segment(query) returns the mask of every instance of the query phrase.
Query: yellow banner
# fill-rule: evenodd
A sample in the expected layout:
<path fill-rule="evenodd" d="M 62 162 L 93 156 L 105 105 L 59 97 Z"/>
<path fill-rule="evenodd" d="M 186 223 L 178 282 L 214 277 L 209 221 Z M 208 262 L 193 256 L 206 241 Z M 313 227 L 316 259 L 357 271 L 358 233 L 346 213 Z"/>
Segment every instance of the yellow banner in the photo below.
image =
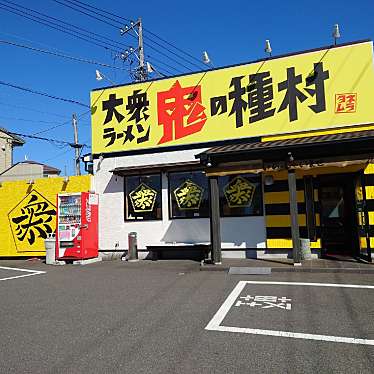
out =
<path fill-rule="evenodd" d="M 91 92 L 92 120 L 92 150 L 93 154 L 203 143 L 233 139 L 292 133 L 369 123 L 374 122 L 373 101 L 374 92 L 373 53 L 371 41 L 293 55 L 242 65 L 159 80 L 97 90 Z"/>

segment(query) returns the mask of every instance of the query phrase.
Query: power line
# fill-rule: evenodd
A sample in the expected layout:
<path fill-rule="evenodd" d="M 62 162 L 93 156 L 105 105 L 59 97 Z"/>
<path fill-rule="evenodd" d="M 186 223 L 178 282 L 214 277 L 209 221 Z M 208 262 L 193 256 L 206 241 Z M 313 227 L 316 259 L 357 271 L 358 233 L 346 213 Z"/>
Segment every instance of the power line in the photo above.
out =
<path fill-rule="evenodd" d="M 29 122 L 38 123 L 52 124 L 56 122 L 54 121 L 50 121 L 36 120 L 21 118 L 14 117 L 0 116 L 0 119 L 12 120 L 19 121 Z"/>
<path fill-rule="evenodd" d="M 91 12 L 94 12 L 86 6 L 79 5 L 69 0 L 63 0 L 64 2 L 57 0 L 52 0 L 60 4 L 73 10 L 86 15 L 100 21 L 105 23 L 118 29 L 120 24 L 120 22 L 116 20 L 113 21 L 118 22 L 119 25 L 115 25 L 107 22 L 92 15 L 78 8 L 82 8 Z M 192 69 L 188 67 L 184 64 L 173 58 L 149 44 L 147 42 L 147 46 L 151 49 L 162 55 L 172 61 L 190 71 L 192 71 Z M 176 56 L 180 59 L 190 64 L 197 66 L 189 61 L 185 58 L 179 55 L 150 38 L 148 37 L 149 40 L 158 45 L 165 50 L 166 50 L 171 54 Z M 74 7 L 70 6 L 66 2 L 74 5 Z M 136 36 L 129 34 L 131 36 L 136 38 Z M 104 16 L 100 14 L 101 17 L 105 17 Z"/>
<path fill-rule="evenodd" d="M 164 76 L 167 77 L 168 75 L 171 76 L 175 75 L 175 73 L 169 72 L 171 71 L 167 69 L 162 67 L 160 68 L 158 64 L 163 64 L 163 62 L 156 62 L 156 64 L 150 59 L 148 58 L 151 56 L 147 55 L 146 54 L 147 60 L 155 69 L 156 70 Z M 155 59 L 154 61 L 156 61 Z"/>
<path fill-rule="evenodd" d="M 126 71 L 128 71 L 128 69 L 123 68 L 99 62 L 92 60 L 88 60 L 84 58 L 77 57 L 64 54 L 57 52 L 42 49 L 13 42 L 5 40 L 0 40 L 0 43 L 26 49 L 37 52 L 64 58 L 67 59 L 80 62 L 91 64 L 104 67 Z"/>
<path fill-rule="evenodd" d="M 155 57 L 148 54 L 145 56 L 149 59 L 151 59 L 158 62 L 158 63 L 168 67 L 179 73 L 183 73 L 182 71 L 164 62 L 163 61 L 156 58 Z M 174 74 L 169 72 L 171 76 L 172 75 Z"/>
<path fill-rule="evenodd" d="M 35 94 L 47 97 L 52 99 L 66 102 L 74 104 L 85 107 L 89 107 L 89 106 L 78 101 L 70 99 L 68 99 L 56 96 L 41 92 L 37 91 L 27 88 L 19 86 L 9 83 L 2 81 L 0 81 L 0 85 L 2 85 L 10 87 L 17 89 L 34 94 Z"/>
<path fill-rule="evenodd" d="M 25 7 L 16 3 L 7 0 L 5 3 L 8 7 L 8 3 L 9 3 L 25 10 L 32 11 L 30 12 L 35 13 L 41 16 L 63 24 L 76 29 L 92 35 L 94 35 L 104 40 L 118 44 L 122 44 L 115 41 L 114 40 L 102 35 L 96 33 L 91 31 L 75 25 L 64 21 L 60 19 L 47 15 L 49 14 L 42 13 L 33 9 Z M 129 48 L 131 46 L 125 46 Z"/>
<path fill-rule="evenodd" d="M 108 15 L 115 17 L 116 17 L 127 22 L 132 22 L 133 20 L 125 18 L 121 16 L 119 16 L 103 9 L 98 8 L 90 4 L 88 4 L 78 0 L 74 0 L 74 4 L 75 3 L 83 4 L 81 6 L 87 9 L 87 7 L 92 8 L 102 13 L 106 13 L 107 14 L 105 17 Z M 72 2 L 70 1 L 69 1 L 70 3 Z M 118 20 L 117 22 L 119 22 Z"/>
<path fill-rule="evenodd" d="M 119 26 L 109 22 L 105 20 L 103 20 L 97 17 L 78 9 L 76 9 L 73 7 L 67 4 L 65 4 L 57 0 L 53 0 L 53 1 L 71 9 L 77 11 L 101 22 L 116 28 L 120 27 Z M 75 3 L 74 5 L 76 6 Z"/>
<path fill-rule="evenodd" d="M 144 37 L 144 38 L 161 47 L 161 48 L 166 48 L 161 44 L 149 37 L 145 36 Z M 188 63 L 192 65 L 193 66 L 198 67 L 196 68 L 201 69 L 201 67 L 194 63 L 187 61 L 189 60 L 182 59 L 184 60 Z M 174 55 L 179 58 L 182 58 L 178 54 L 168 49 L 166 50 L 170 51 L 168 52 Z"/>
<path fill-rule="evenodd" d="M 53 143 L 64 145 L 68 145 L 72 147 L 76 146 L 75 145 L 74 143 L 50 138 L 41 137 L 29 134 L 24 134 L 12 132 L 8 132 L 8 134 L 9 134 L 17 136 L 29 138 L 39 140 L 47 141 Z M 85 144 L 80 144 L 80 146 L 88 146 Z"/>
<path fill-rule="evenodd" d="M 151 49 L 155 51 L 161 55 L 162 55 L 172 61 L 181 66 L 190 71 L 192 71 L 192 69 L 183 64 L 176 60 L 172 58 L 166 54 L 161 51 L 160 51 L 147 43 L 143 43 L 146 45 Z"/>
<path fill-rule="evenodd" d="M 104 93 L 108 88 L 104 88 L 100 94 L 92 104 L 89 110 L 77 115 L 77 119 L 80 119 L 87 115 L 89 113 L 91 113 L 92 109 L 99 100 Z M 54 129 L 58 127 L 64 126 L 65 124 L 70 123 L 70 119 L 69 121 L 65 121 L 65 122 L 52 127 L 47 129 L 45 129 L 39 132 L 32 134 L 33 136 L 38 135 L 42 133 L 44 133 Z M 86 145 L 89 149 L 90 147 Z"/>
<path fill-rule="evenodd" d="M 22 11 L 12 7 L 6 5 L 0 4 L 0 9 L 4 10 L 11 13 L 22 17 L 56 30 L 72 36 L 85 41 L 94 45 L 105 49 L 106 50 L 113 52 L 117 54 L 121 51 L 112 49 L 105 45 L 99 43 L 92 40 L 94 38 L 90 38 L 82 33 L 75 32 L 77 31 L 72 32 L 68 31 L 61 26 L 51 23 L 51 22 L 34 15 L 26 13 Z M 79 36 L 83 34 L 85 36 Z"/>
<path fill-rule="evenodd" d="M 145 31 L 156 37 L 161 40 L 161 41 L 174 48 L 180 52 L 183 53 L 188 56 L 192 59 L 196 61 L 205 66 L 203 62 L 197 58 L 187 52 L 184 51 L 178 47 L 162 38 L 148 29 L 146 28 L 144 28 L 144 32 Z"/>
<path fill-rule="evenodd" d="M 56 155 L 41 162 L 43 163 L 48 162 L 48 161 L 56 159 L 64 155 L 70 151 L 70 149 L 66 149 L 68 150 L 63 151 L 65 152 L 59 153 Z"/>
<path fill-rule="evenodd" d="M 32 134 L 33 135 L 37 135 L 48 132 L 55 129 L 71 123 L 71 121 L 70 119 L 64 122 L 51 127 L 37 132 Z M 82 118 L 89 113 L 90 113 L 90 110 L 89 110 L 77 116 L 78 119 Z"/>
<path fill-rule="evenodd" d="M 80 6 L 85 9 L 90 10 L 89 8 L 95 9 L 96 12 L 100 12 L 106 14 L 100 16 L 104 17 L 108 17 L 108 15 L 115 17 L 120 20 L 123 21 L 128 22 L 132 22 L 133 20 L 125 18 L 121 16 L 115 14 L 108 11 L 83 2 L 78 0 L 74 0 L 72 1 L 68 0 L 64 0 L 70 3 L 79 3 L 74 5 L 76 6 Z M 144 31 L 154 36 L 166 44 L 180 52 L 184 54 L 193 60 L 203 65 L 203 62 L 192 55 L 171 43 L 161 37 L 155 33 L 144 27 Z M 112 18 L 109 18 L 119 23 L 121 22 Z M 80 5 L 77 4 L 82 4 Z"/>
<path fill-rule="evenodd" d="M 61 127 L 67 124 L 70 124 L 71 120 L 70 119 L 64 122 L 48 128 L 37 132 L 32 134 L 33 136 L 37 135 L 50 131 L 59 127 Z"/>
<path fill-rule="evenodd" d="M 12 107 L 19 109 L 27 110 L 46 115 L 51 115 L 62 118 L 67 118 L 67 116 L 55 113 L 43 111 L 38 110 L 33 108 L 29 108 L 24 106 L 17 105 L 1 102 L 0 101 L 0 105 L 2 105 Z"/>

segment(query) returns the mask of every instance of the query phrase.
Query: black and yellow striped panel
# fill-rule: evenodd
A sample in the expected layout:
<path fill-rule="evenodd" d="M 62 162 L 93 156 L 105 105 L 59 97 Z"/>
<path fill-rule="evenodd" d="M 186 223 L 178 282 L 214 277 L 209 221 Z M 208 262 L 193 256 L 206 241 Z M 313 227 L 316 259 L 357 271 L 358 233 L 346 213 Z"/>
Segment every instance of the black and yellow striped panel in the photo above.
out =
<path fill-rule="evenodd" d="M 267 248 L 280 249 L 288 249 L 292 248 L 291 230 L 288 183 L 288 179 L 275 179 L 273 184 L 269 186 L 264 185 L 264 197 L 265 213 L 267 244 Z M 306 222 L 304 190 L 304 183 L 303 179 L 297 179 L 296 183 L 297 187 L 298 219 L 300 230 L 300 237 L 308 237 Z M 319 210 L 318 203 L 315 204 L 317 232 L 317 241 L 311 243 L 312 248 L 321 248 L 319 221 Z M 315 201 L 317 201 L 319 191 L 315 190 Z"/>
<path fill-rule="evenodd" d="M 369 223 L 370 247 L 373 248 L 374 242 L 374 164 L 368 164 L 364 171 L 364 180 L 366 196 L 366 206 L 368 211 Z M 366 250 L 367 246 L 366 234 L 364 230 L 362 224 L 359 230 L 360 236 L 360 247 L 362 250 Z M 359 215 L 358 219 L 358 223 L 361 223 L 362 218 Z"/>

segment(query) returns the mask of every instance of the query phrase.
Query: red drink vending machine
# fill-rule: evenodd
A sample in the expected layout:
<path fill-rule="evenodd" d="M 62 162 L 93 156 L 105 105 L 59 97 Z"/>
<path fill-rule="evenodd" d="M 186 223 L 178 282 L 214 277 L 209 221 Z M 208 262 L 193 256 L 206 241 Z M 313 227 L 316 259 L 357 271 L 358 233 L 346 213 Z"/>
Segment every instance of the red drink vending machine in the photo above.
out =
<path fill-rule="evenodd" d="M 93 193 L 85 192 L 79 193 L 57 194 L 57 215 L 56 246 L 56 260 L 77 260 L 88 259 L 98 257 L 98 195 Z"/>

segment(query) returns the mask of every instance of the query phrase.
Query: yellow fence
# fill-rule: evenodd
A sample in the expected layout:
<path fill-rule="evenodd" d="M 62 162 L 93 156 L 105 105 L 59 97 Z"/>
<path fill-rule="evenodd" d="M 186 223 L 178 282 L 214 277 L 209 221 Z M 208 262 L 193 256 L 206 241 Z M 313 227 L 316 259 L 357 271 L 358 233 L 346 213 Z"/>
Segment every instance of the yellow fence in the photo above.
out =
<path fill-rule="evenodd" d="M 44 239 L 51 232 L 55 230 L 56 220 L 56 193 L 62 193 L 81 192 L 90 190 L 90 176 L 78 176 L 76 177 L 69 177 L 68 181 L 61 177 L 36 179 L 32 185 L 25 181 L 17 181 L 1 182 L 0 191 L 0 257 L 41 256 L 45 256 Z"/>

